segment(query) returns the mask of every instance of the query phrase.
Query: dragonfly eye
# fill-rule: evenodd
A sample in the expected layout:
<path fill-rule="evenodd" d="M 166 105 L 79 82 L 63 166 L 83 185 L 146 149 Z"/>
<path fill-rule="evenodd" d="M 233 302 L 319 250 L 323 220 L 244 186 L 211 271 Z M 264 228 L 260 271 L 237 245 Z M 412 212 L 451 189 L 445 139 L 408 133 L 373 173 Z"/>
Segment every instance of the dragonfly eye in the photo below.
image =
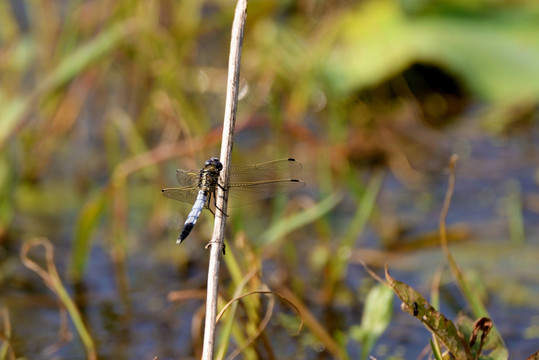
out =
<path fill-rule="evenodd" d="M 218 158 L 214 157 L 211 157 L 210 160 L 206 161 L 205 165 L 207 166 L 212 165 L 214 166 L 216 170 L 221 171 L 223 167 L 222 163 L 220 162 Z"/>

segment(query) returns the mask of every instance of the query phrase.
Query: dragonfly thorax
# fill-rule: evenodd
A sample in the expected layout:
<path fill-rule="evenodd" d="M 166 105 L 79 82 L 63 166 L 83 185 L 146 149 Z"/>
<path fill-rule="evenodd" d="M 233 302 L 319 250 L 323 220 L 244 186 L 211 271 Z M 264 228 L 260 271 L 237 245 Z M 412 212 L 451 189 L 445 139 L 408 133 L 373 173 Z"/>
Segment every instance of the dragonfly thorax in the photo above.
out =
<path fill-rule="evenodd" d="M 204 163 L 204 168 L 200 170 L 200 177 L 198 186 L 200 190 L 206 193 L 210 192 L 214 192 L 218 184 L 219 176 L 221 169 L 222 171 L 223 166 L 217 157 L 213 157 L 208 160 Z"/>

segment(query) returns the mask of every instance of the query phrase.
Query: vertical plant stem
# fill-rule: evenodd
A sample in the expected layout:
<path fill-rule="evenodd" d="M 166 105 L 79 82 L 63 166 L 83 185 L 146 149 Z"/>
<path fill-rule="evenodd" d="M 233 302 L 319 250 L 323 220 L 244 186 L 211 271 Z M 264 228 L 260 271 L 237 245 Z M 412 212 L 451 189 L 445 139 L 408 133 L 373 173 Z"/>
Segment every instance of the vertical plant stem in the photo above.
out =
<path fill-rule="evenodd" d="M 247 0 L 238 0 L 236 7 L 232 29 L 228 74 L 226 100 L 220 159 L 223 165 L 221 173 L 220 183 L 225 189 L 228 184 L 230 175 L 230 163 L 238 99 L 241 52 L 247 7 Z M 203 350 L 202 359 L 207 360 L 213 359 L 217 308 L 220 257 L 224 244 L 224 234 L 226 222 L 226 215 L 217 210 L 212 238 L 208 274 L 205 324 Z M 217 206 L 220 209 L 227 209 L 227 193 L 218 187 Z"/>

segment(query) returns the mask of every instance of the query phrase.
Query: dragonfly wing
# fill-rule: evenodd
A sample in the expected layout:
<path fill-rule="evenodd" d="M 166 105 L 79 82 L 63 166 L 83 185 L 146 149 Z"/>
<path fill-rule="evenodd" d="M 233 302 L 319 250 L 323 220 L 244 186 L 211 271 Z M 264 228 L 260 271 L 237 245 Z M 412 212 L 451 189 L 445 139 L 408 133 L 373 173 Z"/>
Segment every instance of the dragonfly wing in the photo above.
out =
<path fill-rule="evenodd" d="M 281 179 L 279 180 L 273 180 L 243 183 L 234 183 L 229 185 L 229 207 L 237 207 L 250 204 L 260 200 L 274 196 L 276 194 L 288 192 L 300 189 L 304 187 L 305 183 L 299 180 L 291 179 Z"/>
<path fill-rule="evenodd" d="M 246 205 L 264 199 L 268 198 L 276 194 L 291 191 L 302 188 L 306 185 L 302 181 L 293 179 L 294 175 L 301 171 L 302 165 L 294 159 L 288 158 L 257 164 L 241 166 L 231 168 L 231 178 L 228 188 L 230 201 L 229 206 L 233 207 Z M 177 179 L 181 186 L 178 188 L 170 188 L 162 190 L 164 196 L 172 199 L 191 204 L 195 202 L 199 190 L 198 185 L 200 181 L 200 172 L 195 170 L 184 170 L 178 169 L 176 173 Z M 210 194 L 210 200 L 206 202 L 205 207 L 215 211 L 215 199 Z"/>
<path fill-rule="evenodd" d="M 176 172 L 176 176 L 179 183 L 182 187 L 188 187 L 197 186 L 199 181 L 200 175 L 198 171 L 192 170 L 187 170 L 177 169 Z M 196 199 L 196 194 L 195 197 Z"/>
<path fill-rule="evenodd" d="M 250 183 L 280 179 L 291 179 L 302 170 L 302 164 L 294 159 L 288 158 L 263 163 L 234 167 L 231 168 L 231 174 L 230 183 Z"/>
<path fill-rule="evenodd" d="M 163 195 L 168 198 L 183 202 L 192 204 L 195 202 L 198 192 L 198 188 L 195 186 L 188 186 L 190 187 L 172 188 L 167 188 L 162 190 Z"/>

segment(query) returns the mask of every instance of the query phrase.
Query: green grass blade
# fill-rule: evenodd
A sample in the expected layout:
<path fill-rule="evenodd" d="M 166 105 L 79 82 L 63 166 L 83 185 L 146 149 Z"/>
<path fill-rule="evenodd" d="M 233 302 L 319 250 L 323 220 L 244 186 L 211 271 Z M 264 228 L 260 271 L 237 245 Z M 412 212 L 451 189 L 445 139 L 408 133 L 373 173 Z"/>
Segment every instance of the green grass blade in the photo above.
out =
<path fill-rule="evenodd" d="M 7 99 L 0 96 L 0 113 L 2 120 L 0 123 L 0 148 L 4 143 L 13 130 L 24 117 L 24 115 L 40 95 L 54 90 L 59 87 L 64 85 L 78 75 L 89 66 L 96 61 L 105 58 L 109 53 L 117 48 L 135 29 L 135 22 L 129 20 L 122 23 L 113 25 L 106 29 L 86 44 L 81 46 L 70 55 L 65 57 L 38 85 L 35 91 L 28 96 L 15 99 Z"/>
<path fill-rule="evenodd" d="M 298 213 L 290 217 L 277 222 L 261 235 L 261 238 L 264 244 L 270 244 L 276 241 L 292 231 L 316 220 L 334 208 L 342 199 L 342 194 L 334 193 L 324 199 L 316 205 Z"/>
<path fill-rule="evenodd" d="M 70 268 L 70 276 L 77 282 L 82 276 L 86 267 L 91 248 L 91 238 L 105 209 L 107 201 L 107 192 L 104 190 L 97 194 L 98 195 L 93 197 L 85 204 L 78 217 L 76 222 L 72 256 L 72 265 Z"/>
<path fill-rule="evenodd" d="M 49 91 L 65 84 L 79 74 L 95 61 L 102 59 L 112 51 L 116 49 L 134 30 L 134 22 L 129 20 L 122 23 L 113 25 L 103 31 L 90 41 L 77 49 L 70 55 L 64 58 L 58 65 L 42 82 L 39 87 L 39 91 Z"/>
<path fill-rule="evenodd" d="M 370 179 L 368 184 L 359 201 L 357 210 L 345 234 L 341 240 L 336 254 L 349 254 L 355 245 L 358 235 L 362 233 L 365 226 L 374 208 L 376 199 L 383 181 L 384 175 L 384 171 L 380 170 L 374 173 Z M 340 279 L 345 270 L 348 263 L 348 256 L 335 256 L 332 267 L 333 279 L 334 280 Z"/>

